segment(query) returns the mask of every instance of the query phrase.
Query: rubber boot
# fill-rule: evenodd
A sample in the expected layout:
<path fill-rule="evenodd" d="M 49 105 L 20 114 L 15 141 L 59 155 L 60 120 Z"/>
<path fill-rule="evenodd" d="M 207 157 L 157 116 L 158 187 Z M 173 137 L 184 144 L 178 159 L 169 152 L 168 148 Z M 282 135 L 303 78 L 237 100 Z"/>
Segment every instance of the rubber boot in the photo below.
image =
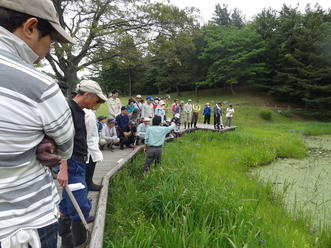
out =
<path fill-rule="evenodd" d="M 59 219 L 59 235 L 61 238 L 61 248 L 73 248 L 72 236 L 71 229 L 71 221 L 69 217 L 65 216 L 61 216 Z"/>
<path fill-rule="evenodd" d="M 88 232 L 85 228 L 83 224 L 80 220 L 76 221 L 71 221 L 72 235 L 73 247 L 76 248 L 83 248 L 87 247 L 88 243 Z"/>

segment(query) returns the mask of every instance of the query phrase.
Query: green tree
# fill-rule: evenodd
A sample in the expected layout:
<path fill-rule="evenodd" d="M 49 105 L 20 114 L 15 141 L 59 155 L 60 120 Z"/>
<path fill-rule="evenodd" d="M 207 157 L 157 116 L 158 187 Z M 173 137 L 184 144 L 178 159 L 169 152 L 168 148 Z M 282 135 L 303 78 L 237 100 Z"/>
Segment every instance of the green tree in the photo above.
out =
<path fill-rule="evenodd" d="M 265 77 L 268 73 L 266 65 L 263 60 L 265 51 L 265 45 L 260 35 L 256 33 L 251 25 L 248 25 L 240 29 L 233 26 L 207 27 L 205 30 L 205 37 L 207 45 L 203 51 L 201 58 L 210 61 L 210 66 L 208 71 L 207 80 L 211 86 L 229 85 L 232 93 L 235 94 L 233 87 L 234 84 L 248 85 L 252 86 L 266 79 Z"/>

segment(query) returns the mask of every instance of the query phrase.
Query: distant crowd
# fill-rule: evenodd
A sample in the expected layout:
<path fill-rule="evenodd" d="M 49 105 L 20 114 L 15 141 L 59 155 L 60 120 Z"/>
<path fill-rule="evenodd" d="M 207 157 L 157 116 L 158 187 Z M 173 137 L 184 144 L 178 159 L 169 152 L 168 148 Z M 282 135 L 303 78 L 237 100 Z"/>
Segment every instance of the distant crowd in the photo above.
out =
<path fill-rule="evenodd" d="M 113 149 L 113 145 L 119 145 L 122 150 L 125 146 L 132 148 L 138 144 L 144 144 L 146 130 L 151 123 L 152 119 L 156 116 L 160 117 L 162 126 L 169 126 L 171 122 L 175 123 L 175 127 L 171 135 L 179 137 L 181 125 L 184 129 L 191 128 L 197 128 L 198 119 L 200 114 L 203 114 L 204 124 L 209 126 L 212 113 L 214 118 L 214 129 L 221 129 L 231 126 L 234 110 L 233 106 L 229 105 L 226 109 L 225 115 L 226 119 L 225 124 L 223 124 L 223 110 L 221 101 L 212 108 L 210 103 L 206 103 L 203 110 L 198 100 L 194 104 L 190 98 L 186 103 L 177 99 L 170 105 L 171 98 L 169 95 L 162 97 L 155 97 L 149 96 L 144 100 L 141 95 L 136 95 L 135 99 L 130 98 L 127 104 L 123 106 L 118 96 L 118 91 L 112 91 L 112 95 L 107 102 L 109 117 L 103 116 L 98 116 L 98 130 L 100 138 L 100 145 L 101 149 L 108 148 Z"/>

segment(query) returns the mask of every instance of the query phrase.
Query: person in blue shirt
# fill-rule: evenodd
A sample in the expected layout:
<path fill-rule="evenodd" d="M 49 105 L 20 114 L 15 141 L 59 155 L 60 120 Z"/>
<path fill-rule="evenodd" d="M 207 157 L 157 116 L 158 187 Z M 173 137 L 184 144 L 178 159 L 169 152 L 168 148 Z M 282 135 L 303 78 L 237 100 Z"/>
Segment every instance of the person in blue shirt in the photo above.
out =
<path fill-rule="evenodd" d="M 98 120 L 97 125 L 97 126 L 99 137 L 101 136 L 102 131 L 106 124 L 105 125 L 106 119 L 106 117 L 104 116 L 100 116 L 96 119 Z"/>
<path fill-rule="evenodd" d="M 203 111 L 204 120 L 204 124 L 206 124 L 206 122 L 209 126 L 210 122 L 211 108 L 209 103 L 206 103 L 205 107 Z"/>
<path fill-rule="evenodd" d="M 121 133 L 123 132 L 124 128 L 128 126 L 129 120 L 127 108 L 124 106 L 122 107 L 121 108 L 121 113 L 116 117 L 116 121 L 118 128 L 118 132 Z"/>
<path fill-rule="evenodd" d="M 126 107 L 129 117 L 131 117 L 132 114 L 136 108 L 135 105 L 135 100 L 131 99 L 130 100 L 129 98 L 128 103 L 125 107 Z"/>
<path fill-rule="evenodd" d="M 148 173 L 150 168 L 150 164 L 155 160 L 155 165 L 160 163 L 161 159 L 162 151 L 162 147 L 164 143 L 166 135 L 170 132 L 175 128 L 175 124 L 173 123 L 168 127 L 164 126 L 160 126 L 161 122 L 161 117 L 159 116 L 155 116 L 152 121 L 152 126 L 149 127 L 146 132 L 145 137 L 145 142 L 144 151 L 146 155 L 146 159 L 144 167 L 144 174 Z"/>

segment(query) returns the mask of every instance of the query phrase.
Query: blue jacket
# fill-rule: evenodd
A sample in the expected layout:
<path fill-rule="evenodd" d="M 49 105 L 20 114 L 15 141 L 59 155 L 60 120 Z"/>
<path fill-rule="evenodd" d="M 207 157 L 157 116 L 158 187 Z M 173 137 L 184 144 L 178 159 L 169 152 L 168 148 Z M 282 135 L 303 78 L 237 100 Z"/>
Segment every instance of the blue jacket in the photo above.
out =
<path fill-rule="evenodd" d="M 210 115 L 211 113 L 211 107 L 209 106 L 207 106 L 204 108 L 203 115 Z"/>
<path fill-rule="evenodd" d="M 126 115 L 122 116 L 121 114 L 116 117 L 116 122 L 120 131 L 121 131 L 127 126 L 129 122 L 129 118 L 128 115 Z"/>

